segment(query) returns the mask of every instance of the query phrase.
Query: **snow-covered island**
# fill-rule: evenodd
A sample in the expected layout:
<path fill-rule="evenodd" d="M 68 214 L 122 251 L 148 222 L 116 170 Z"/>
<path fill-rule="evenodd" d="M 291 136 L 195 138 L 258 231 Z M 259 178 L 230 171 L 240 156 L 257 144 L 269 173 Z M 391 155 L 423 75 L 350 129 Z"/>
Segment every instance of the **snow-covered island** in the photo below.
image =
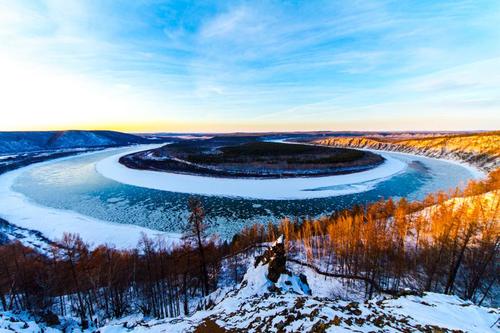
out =
<path fill-rule="evenodd" d="M 120 158 L 120 163 L 130 168 L 142 170 L 163 171 L 173 173 L 215 177 L 264 179 L 275 178 L 312 177 L 327 176 L 354 173 L 371 169 L 383 163 L 383 157 L 372 152 L 345 148 L 333 148 L 311 145 L 264 141 L 259 137 L 224 136 L 207 139 L 189 140 L 173 143 L 154 149 L 133 153 Z"/>

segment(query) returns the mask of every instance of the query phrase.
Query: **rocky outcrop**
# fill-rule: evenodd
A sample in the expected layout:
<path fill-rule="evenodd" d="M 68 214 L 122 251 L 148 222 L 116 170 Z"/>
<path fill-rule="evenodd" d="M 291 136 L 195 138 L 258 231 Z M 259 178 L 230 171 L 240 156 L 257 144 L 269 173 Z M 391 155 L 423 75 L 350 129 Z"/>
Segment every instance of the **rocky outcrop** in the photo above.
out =
<path fill-rule="evenodd" d="M 253 265 L 248 270 L 244 277 L 239 289 L 238 294 L 246 296 L 257 295 L 272 292 L 280 293 L 289 292 L 297 294 L 310 295 L 311 291 L 306 278 L 304 274 L 296 275 L 286 269 L 286 260 L 285 241 L 283 236 L 280 236 L 263 254 L 256 257 Z"/>
<path fill-rule="evenodd" d="M 261 264 L 264 265 L 268 265 L 268 270 L 267 277 L 272 283 L 277 283 L 279 278 L 283 274 L 290 274 L 286 269 L 286 256 L 283 236 L 280 237 L 270 248 L 266 249 L 263 255 L 257 256 L 255 260 L 254 267 L 256 267 Z"/>

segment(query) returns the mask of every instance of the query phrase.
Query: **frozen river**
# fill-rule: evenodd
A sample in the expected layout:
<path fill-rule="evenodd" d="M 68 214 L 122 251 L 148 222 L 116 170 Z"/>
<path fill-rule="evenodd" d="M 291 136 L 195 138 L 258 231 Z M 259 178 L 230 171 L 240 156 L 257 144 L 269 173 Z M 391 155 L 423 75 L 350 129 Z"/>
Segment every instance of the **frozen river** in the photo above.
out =
<path fill-rule="evenodd" d="M 247 188 L 255 186 L 247 182 L 258 182 L 262 180 L 236 180 L 229 193 L 221 182 L 203 185 L 204 181 L 213 181 L 209 179 L 197 179 L 198 183 L 190 183 L 181 179 L 174 187 L 164 175 L 145 183 L 141 177 L 133 176 L 145 171 L 131 170 L 135 173 L 127 180 L 113 161 L 121 154 L 136 150 L 138 147 L 127 147 L 71 157 L 34 165 L 0 176 L 0 215 L 13 223 L 23 225 L 30 218 L 29 207 L 35 206 L 49 214 L 64 210 L 66 214 L 74 214 L 79 217 L 72 222 L 76 230 L 85 228 L 86 220 L 111 222 L 114 226 L 128 224 L 171 233 L 181 232 L 187 216 L 187 199 L 192 194 L 182 192 L 200 193 L 213 231 L 228 238 L 243 227 L 256 223 L 266 223 L 286 217 L 312 217 L 391 196 L 419 200 L 429 193 L 456 187 L 477 176 L 474 171 L 457 163 L 398 153 L 382 153 L 389 162 L 373 170 L 370 176 L 357 177 L 353 174 L 319 178 L 273 180 L 269 195 L 252 195 Z M 24 201 L 25 208 L 13 209 L 9 197 Z M 37 212 L 39 223 L 44 224 L 43 212 Z M 280 200 L 273 199 L 272 193 L 281 193 Z M 300 185 L 289 185 L 298 181 Z M 238 197 L 238 187 L 242 193 Z M 28 226 L 33 228 L 33 222 Z"/>

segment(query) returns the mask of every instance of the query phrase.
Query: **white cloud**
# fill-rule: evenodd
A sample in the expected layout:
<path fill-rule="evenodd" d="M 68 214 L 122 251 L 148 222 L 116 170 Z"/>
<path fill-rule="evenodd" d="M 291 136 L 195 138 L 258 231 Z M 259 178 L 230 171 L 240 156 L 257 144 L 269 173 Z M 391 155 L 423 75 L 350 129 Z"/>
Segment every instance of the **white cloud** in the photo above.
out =
<path fill-rule="evenodd" d="M 457 6 L 435 11 L 437 5 L 415 6 L 426 11 L 408 14 L 413 5 L 394 6 L 384 1 L 311 3 L 280 5 L 264 2 L 245 5 L 215 4 L 206 12 L 194 13 L 194 7 L 185 12 L 176 12 L 175 5 L 167 4 L 158 16 L 150 2 L 123 3 L 91 1 L 41 0 L 37 2 L 0 0 L 0 46 L 2 78 L 0 84 L 7 97 L 0 101 L 0 114 L 9 113 L 2 125 L 14 128 L 22 121 L 57 126 L 65 121 L 77 122 L 122 119 L 133 121 L 148 119 L 205 120 L 249 123 L 254 120 L 271 123 L 295 121 L 305 126 L 314 121 L 326 124 L 368 119 L 364 124 L 407 117 L 411 111 L 419 115 L 473 112 L 487 124 L 498 123 L 498 117 L 490 115 L 499 103 L 500 70 L 499 49 L 498 29 L 494 29 L 498 16 Z M 478 43 L 470 47 L 466 42 Z"/>
<path fill-rule="evenodd" d="M 203 26 L 200 33 L 202 38 L 238 38 L 243 37 L 240 33 L 248 34 L 250 32 L 258 30 L 258 24 L 256 29 L 256 23 L 252 14 L 247 7 L 236 7 L 227 12 L 218 15 Z"/>
<path fill-rule="evenodd" d="M 419 92 L 431 92 L 435 94 L 440 92 L 459 91 L 463 92 L 471 89 L 489 92 L 491 88 L 498 88 L 500 85 L 500 58 L 492 58 L 458 66 L 415 78 L 410 80 L 406 84 L 409 89 Z M 500 90 L 498 90 L 497 97 L 500 97 Z"/>
<path fill-rule="evenodd" d="M 5 57 L 0 57 L 0 90 L 2 94 L 0 101 L 0 116 L 2 120 L 0 130 L 20 128 L 28 128 L 34 124 L 40 128 L 54 128 L 72 126 L 76 127 L 97 125 L 101 123 L 118 123 L 126 119 L 130 121 L 145 121 L 140 112 L 151 112 L 160 107 L 150 101 L 144 100 L 141 95 L 126 83 L 110 86 L 81 75 L 76 75 L 48 67 L 21 62 Z M 169 105 L 163 105 L 162 109 L 167 110 Z"/>

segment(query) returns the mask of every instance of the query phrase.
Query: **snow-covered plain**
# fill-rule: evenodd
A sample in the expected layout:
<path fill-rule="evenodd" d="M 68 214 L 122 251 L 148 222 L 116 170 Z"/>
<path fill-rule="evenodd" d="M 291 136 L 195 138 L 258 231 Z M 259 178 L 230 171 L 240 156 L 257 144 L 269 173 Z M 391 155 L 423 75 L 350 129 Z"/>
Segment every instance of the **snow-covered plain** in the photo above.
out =
<path fill-rule="evenodd" d="M 22 173 L 41 164 L 36 164 L 6 173 L 0 176 L 0 217 L 20 227 L 41 232 L 45 237 L 55 241 L 62 239 L 64 233 L 72 233 L 79 234 L 81 238 L 92 246 L 97 246 L 103 244 L 113 245 L 118 248 L 124 249 L 136 247 L 143 234 L 151 238 L 162 237 L 171 243 L 177 242 L 181 238 L 179 234 L 157 231 L 135 225 L 112 223 L 86 216 L 72 211 L 57 209 L 39 205 L 22 194 L 12 190 L 13 181 Z M 50 161 L 43 164 L 53 163 Z M 68 159 L 73 157 L 65 157 Z"/>
<path fill-rule="evenodd" d="M 393 157 L 390 153 L 378 153 L 386 159 L 383 164 L 370 170 L 356 173 L 323 177 L 303 177 L 280 179 L 243 179 L 200 176 L 145 170 L 139 170 L 131 169 L 119 163 L 119 158 L 130 153 L 142 150 L 138 149 L 132 151 L 124 152 L 105 158 L 96 164 L 96 170 L 105 177 L 121 183 L 158 190 L 213 196 L 239 197 L 255 199 L 276 200 L 285 200 L 323 198 L 367 191 L 371 189 L 378 183 L 403 171 L 407 167 L 406 163 Z"/>

